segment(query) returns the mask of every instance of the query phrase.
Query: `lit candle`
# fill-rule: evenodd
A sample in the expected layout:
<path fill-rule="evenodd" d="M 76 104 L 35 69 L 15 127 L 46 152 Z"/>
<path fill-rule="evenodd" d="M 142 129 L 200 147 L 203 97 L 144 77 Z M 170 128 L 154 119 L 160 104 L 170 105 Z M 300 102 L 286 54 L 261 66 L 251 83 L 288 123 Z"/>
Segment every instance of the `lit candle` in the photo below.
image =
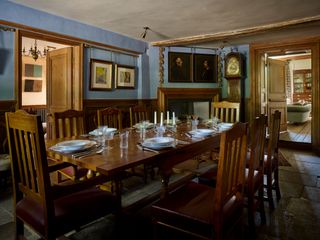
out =
<path fill-rule="evenodd" d="M 164 125 L 163 124 L 163 112 L 161 112 L 160 117 L 160 126 Z"/>
<path fill-rule="evenodd" d="M 166 124 L 169 125 L 169 118 L 170 120 L 169 115 L 169 111 L 167 111 L 167 117 Z"/>
<path fill-rule="evenodd" d="M 171 113 L 173 114 L 172 116 L 173 118 L 172 123 L 173 127 L 176 123 L 175 120 L 175 112 Z"/>
<path fill-rule="evenodd" d="M 154 111 L 154 123 L 156 126 L 157 122 L 157 113 L 158 112 Z"/>

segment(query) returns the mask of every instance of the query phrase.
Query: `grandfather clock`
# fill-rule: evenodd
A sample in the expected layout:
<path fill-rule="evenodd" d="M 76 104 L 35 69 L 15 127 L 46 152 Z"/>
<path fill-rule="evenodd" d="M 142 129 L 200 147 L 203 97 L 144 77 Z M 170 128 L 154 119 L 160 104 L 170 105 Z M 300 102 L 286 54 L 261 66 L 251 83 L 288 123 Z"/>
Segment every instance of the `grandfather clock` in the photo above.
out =
<path fill-rule="evenodd" d="M 241 53 L 237 52 L 229 52 L 225 57 L 225 77 L 228 81 L 228 98 L 227 96 L 228 101 L 235 102 L 239 102 L 240 104 L 240 120 L 244 122 L 244 89 L 245 65 L 244 57 Z"/>

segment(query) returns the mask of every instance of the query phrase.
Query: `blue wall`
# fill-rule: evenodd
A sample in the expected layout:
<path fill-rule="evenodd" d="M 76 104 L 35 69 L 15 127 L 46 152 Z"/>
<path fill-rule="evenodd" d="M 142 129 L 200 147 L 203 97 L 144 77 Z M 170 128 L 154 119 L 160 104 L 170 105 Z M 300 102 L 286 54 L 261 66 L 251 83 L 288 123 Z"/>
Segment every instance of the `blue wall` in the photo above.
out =
<path fill-rule="evenodd" d="M 80 38 L 134 51 L 139 53 L 137 57 L 132 56 L 127 54 L 94 48 L 86 48 L 84 54 L 84 99 L 157 99 L 157 89 L 159 85 L 159 47 L 149 47 L 148 43 L 105 30 L 60 17 L 5 1 L 0 1 L 0 19 L 3 20 L 53 32 Z M 114 89 L 111 91 L 89 91 L 90 75 L 90 60 L 91 58 L 109 61 L 119 64 L 127 65 L 136 67 L 136 85 L 135 89 Z M 0 31 L 0 100 L 14 100 L 14 33 Z M 205 53 L 215 53 L 215 50 L 194 48 L 167 47 L 164 53 L 164 82 L 163 87 L 180 88 L 214 88 L 219 87 L 217 83 L 176 83 L 168 82 L 168 52 Z M 249 71 L 249 45 L 235 46 L 246 56 L 247 64 L 247 74 Z M 227 95 L 227 82 L 223 78 L 222 85 L 222 96 L 224 99 Z M 248 78 L 246 78 L 246 92 L 245 96 L 248 97 L 250 92 Z M 231 48 L 224 48 L 225 54 L 229 52 Z"/>
<path fill-rule="evenodd" d="M 186 53 L 209 54 L 215 54 L 217 51 L 210 49 L 196 48 L 178 47 L 166 47 L 164 53 L 164 80 L 163 87 L 178 88 L 216 88 L 220 87 L 218 83 L 176 83 L 168 82 L 168 52 L 182 52 Z M 159 85 L 159 47 L 150 47 L 149 51 L 150 63 L 150 97 L 153 98 L 157 98 L 157 88 Z M 247 74 L 244 80 L 246 85 L 245 93 L 245 97 L 248 98 L 250 94 L 249 79 L 248 80 L 249 66 L 249 45 L 240 45 L 238 46 L 233 46 L 232 48 L 237 50 L 245 56 L 246 62 Z M 222 94 L 222 98 L 227 98 L 227 88 L 228 84 L 226 79 L 223 77 L 224 73 L 224 65 L 222 60 L 222 88 L 221 92 Z M 219 50 L 223 52 L 223 56 L 227 54 L 231 51 L 231 47 L 226 47 Z"/>
<path fill-rule="evenodd" d="M 0 100 L 14 100 L 14 33 L 12 32 L 6 32 L 0 31 Z"/>

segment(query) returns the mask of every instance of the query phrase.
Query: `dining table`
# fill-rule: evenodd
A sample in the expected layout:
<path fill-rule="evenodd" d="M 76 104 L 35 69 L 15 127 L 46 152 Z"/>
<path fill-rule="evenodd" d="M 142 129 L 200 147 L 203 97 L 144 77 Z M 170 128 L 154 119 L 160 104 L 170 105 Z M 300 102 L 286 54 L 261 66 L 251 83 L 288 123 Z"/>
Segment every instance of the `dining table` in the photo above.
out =
<path fill-rule="evenodd" d="M 162 186 L 161 193 L 161 197 L 165 197 L 168 194 L 170 178 L 173 172 L 173 166 L 187 160 L 202 154 L 219 146 L 220 140 L 220 131 L 211 131 L 211 134 L 203 136 L 191 135 L 191 124 L 181 123 L 175 126 L 166 126 L 163 137 L 174 139 L 173 144 L 167 147 L 156 150 L 144 147 L 141 143 L 148 139 L 157 137 L 157 133 L 156 128 L 146 129 L 143 137 L 139 129 L 129 128 L 122 131 L 129 131 L 128 138 L 128 148 L 120 148 L 120 139 L 119 134 L 115 134 L 112 140 L 109 141 L 109 148 L 105 150 L 93 153 L 82 157 L 75 157 L 71 154 L 67 154 L 55 151 L 52 147 L 59 143 L 71 139 L 69 138 L 57 139 L 47 141 L 47 150 L 49 155 L 60 161 L 64 161 L 102 174 L 115 181 L 115 193 L 121 201 L 121 179 L 119 176 L 125 171 L 142 164 L 150 164 L 157 167 L 161 180 Z M 73 139 L 90 139 L 95 140 L 95 136 L 87 135 L 70 138 Z M 206 124 L 200 124 L 197 129 L 211 129 Z"/>

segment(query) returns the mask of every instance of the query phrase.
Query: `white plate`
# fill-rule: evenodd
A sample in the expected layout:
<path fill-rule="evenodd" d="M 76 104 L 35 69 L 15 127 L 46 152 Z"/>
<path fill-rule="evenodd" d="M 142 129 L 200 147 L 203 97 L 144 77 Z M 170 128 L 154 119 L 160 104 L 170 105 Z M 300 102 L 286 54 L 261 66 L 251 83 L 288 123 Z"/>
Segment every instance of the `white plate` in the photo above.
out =
<path fill-rule="evenodd" d="M 226 130 L 230 129 L 233 125 L 233 123 L 221 123 L 219 124 L 218 125 L 220 130 Z"/>
<path fill-rule="evenodd" d="M 167 148 L 173 147 L 173 144 L 167 145 L 166 146 L 156 145 L 145 143 L 140 144 L 144 147 L 156 150 L 159 150 Z"/>
<path fill-rule="evenodd" d="M 97 136 L 99 135 L 98 129 L 96 129 L 90 132 L 89 133 L 90 135 Z M 107 130 L 105 131 L 110 132 L 115 132 L 118 130 L 115 128 L 107 128 Z M 101 136 L 101 133 L 100 134 Z"/>
<path fill-rule="evenodd" d="M 198 129 L 196 130 L 188 132 L 193 135 L 200 136 L 208 136 L 214 133 L 215 131 L 212 129 Z"/>
<path fill-rule="evenodd" d="M 152 123 L 147 123 L 146 125 L 146 129 L 149 129 L 154 127 L 154 124 Z M 137 129 L 140 129 L 142 124 L 140 123 L 138 123 L 133 126 L 133 127 Z"/>
<path fill-rule="evenodd" d="M 52 150 L 65 153 L 69 153 L 78 151 L 82 151 L 90 148 L 96 145 L 96 143 L 95 141 L 85 140 L 72 140 L 68 141 L 64 141 L 57 144 L 51 147 Z"/>
<path fill-rule="evenodd" d="M 153 138 L 145 139 L 145 141 L 143 143 L 145 147 L 166 147 L 170 146 L 174 143 L 174 139 L 170 137 L 157 137 Z"/>

